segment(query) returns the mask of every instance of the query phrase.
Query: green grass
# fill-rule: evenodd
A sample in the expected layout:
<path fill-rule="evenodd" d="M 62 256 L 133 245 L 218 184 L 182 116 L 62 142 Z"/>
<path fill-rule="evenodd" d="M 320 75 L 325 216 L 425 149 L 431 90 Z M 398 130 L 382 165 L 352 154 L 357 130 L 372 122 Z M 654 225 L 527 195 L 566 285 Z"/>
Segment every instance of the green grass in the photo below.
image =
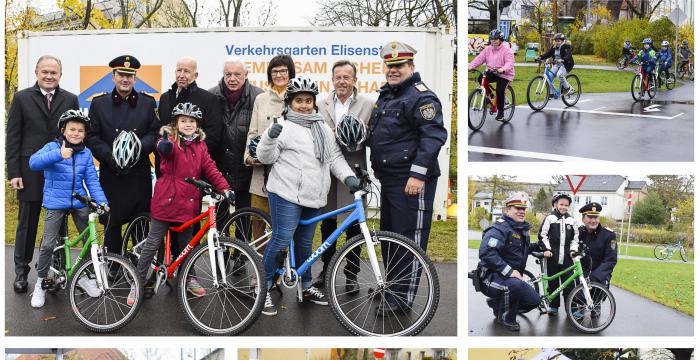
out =
<path fill-rule="evenodd" d="M 619 259 L 613 274 L 612 284 L 619 287 L 692 316 L 694 315 L 694 267 L 690 265 L 664 262 L 654 262 L 639 260 Z"/>

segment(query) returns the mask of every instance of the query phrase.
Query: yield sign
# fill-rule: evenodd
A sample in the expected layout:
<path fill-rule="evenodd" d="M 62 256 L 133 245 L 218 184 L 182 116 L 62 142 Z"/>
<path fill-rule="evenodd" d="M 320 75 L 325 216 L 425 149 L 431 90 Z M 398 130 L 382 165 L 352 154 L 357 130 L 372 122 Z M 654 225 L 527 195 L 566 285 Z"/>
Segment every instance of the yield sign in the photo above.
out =
<path fill-rule="evenodd" d="M 381 359 L 384 357 L 385 353 L 385 348 L 375 348 L 373 353 L 375 358 L 377 359 Z"/>
<path fill-rule="evenodd" d="M 566 175 L 566 178 L 571 190 L 574 196 L 578 192 L 587 176 L 585 175 Z"/>

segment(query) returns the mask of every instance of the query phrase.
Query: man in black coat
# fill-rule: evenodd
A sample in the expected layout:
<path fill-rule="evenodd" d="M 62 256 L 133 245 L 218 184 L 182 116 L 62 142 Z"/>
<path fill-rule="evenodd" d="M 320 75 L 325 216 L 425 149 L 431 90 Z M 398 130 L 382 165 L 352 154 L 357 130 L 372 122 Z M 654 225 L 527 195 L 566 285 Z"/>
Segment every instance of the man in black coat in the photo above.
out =
<path fill-rule="evenodd" d="M 15 292 L 22 293 L 27 292 L 27 276 L 29 272 L 34 250 L 43 194 L 44 173 L 31 171 L 29 167 L 29 157 L 58 135 L 57 123 L 62 113 L 70 109 L 79 110 L 78 96 L 58 87 L 62 72 L 61 60 L 49 55 L 39 57 L 35 70 L 37 81 L 33 86 L 15 93 L 8 112 L 6 142 L 6 153 L 7 173 L 12 188 L 16 190 L 19 203 L 18 224 L 16 230 L 14 256 L 16 278 L 13 287 Z"/>
<path fill-rule="evenodd" d="M 159 124 L 156 115 L 156 103 L 154 98 L 142 92 L 138 93 L 133 89 L 136 82 L 136 71 L 141 65 L 134 56 L 124 55 L 113 59 L 109 65 L 113 70 L 112 76 L 115 86 L 111 93 L 93 98 L 89 112 L 92 125 L 85 142 L 100 163 L 99 179 L 111 208 L 111 213 L 101 218 L 101 223 L 105 225 L 105 246 L 111 253 L 120 253 L 123 243 L 121 231 L 122 225 L 129 222 L 141 212 L 149 212 L 152 193 L 150 153 L 154 151 Z M 130 167 L 120 167 L 113 156 L 113 142 L 122 131 L 135 133 L 141 144 L 141 152 L 136 154 L 138 161 Z"/>

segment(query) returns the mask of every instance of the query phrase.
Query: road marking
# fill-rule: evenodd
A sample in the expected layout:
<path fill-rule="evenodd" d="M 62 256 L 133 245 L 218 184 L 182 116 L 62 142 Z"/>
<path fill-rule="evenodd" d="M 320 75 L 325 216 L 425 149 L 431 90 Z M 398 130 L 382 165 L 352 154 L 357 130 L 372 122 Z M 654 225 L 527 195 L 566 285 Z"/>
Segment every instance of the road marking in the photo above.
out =
<path fill-rule="evenodd" d="M 473 152 L 511 156 L 545 160 L 565 162 L 608 162 L 610 161 L 603 160 L 579 157 L 570 156 L 546 153 L 535 152 L 515 150 L 498 148 L 477 146 L 468 146 L 468 151 Z"/>
<path fill-rule="evenodd" d="M 644 108 L 643 111 L 646 112 L 657 112 L 662 110 L 658 109 L 662 106 L 658 104 L 654 104 Z"/>
<path fill-rule="evenodd" d="M 592 111 L 596 111 L 607 107 L 605 106 L 600 107 L 595 109 L 590 110 Z"/>
<path fill-rule="evenodd" d="M 670 120 L 675 118 L 684 114 L 683 112 L 672 117 L 640 114 L 632 114 L 626 113 L 610 112 L 590 110 L 586 110 L 566 108 L 563 109 L 546 107 L 542 110 L 548 110 L 570 112 L 574 112 L 596 114 L 603 115 L 622 116 L 644 118 L 650 118 L 657 119 Z M 515 108 L 525 108 L 529 109 L 530 107 L 526 105 L 520 105 Z"/>

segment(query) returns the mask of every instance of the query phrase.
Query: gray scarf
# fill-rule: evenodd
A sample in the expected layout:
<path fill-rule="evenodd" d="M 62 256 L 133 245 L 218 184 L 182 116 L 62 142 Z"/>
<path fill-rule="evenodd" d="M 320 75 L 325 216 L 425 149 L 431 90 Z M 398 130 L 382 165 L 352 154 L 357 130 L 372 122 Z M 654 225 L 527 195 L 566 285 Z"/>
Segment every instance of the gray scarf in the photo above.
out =
<path fill-rule="evenodd" d="M 319 113 L 303 114 L 295 112 L 289 109 L 285 117 L 285 119 L 296 124 L 310 129 L 313 139 L 315 156 L 323 163 L 327 161 L 330 157 L 330 155 L 328 147 L 332 145 L 331 141 L 334 141 L 328 131 L 323 127 L 324 121 L 323 117 Z"/>

